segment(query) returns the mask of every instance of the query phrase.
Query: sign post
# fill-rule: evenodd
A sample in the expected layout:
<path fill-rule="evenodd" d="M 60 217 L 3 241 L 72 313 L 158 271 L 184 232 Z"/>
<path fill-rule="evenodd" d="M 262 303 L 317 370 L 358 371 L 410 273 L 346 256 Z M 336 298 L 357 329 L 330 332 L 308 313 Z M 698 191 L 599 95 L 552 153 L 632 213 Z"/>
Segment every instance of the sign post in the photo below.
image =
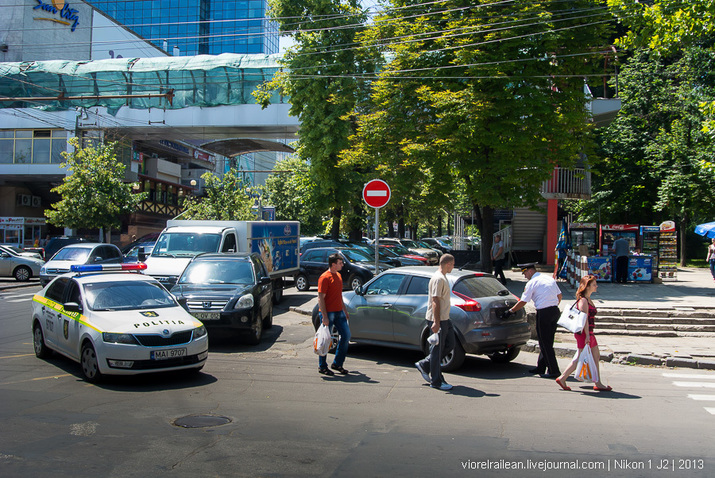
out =
<path fill-rule="evenodd" d="M 378 179 L 374 179 L 365 184 L 363 191 L 363 198 L 367 205 L 375 209 L 375 240 L 374 244 L 375 248 L 375 275 L 378 275 L 379 271 L 378 265 L 379 261 L 379 210 L 387 204 L 391 197 L 391 191 L 388 185 L 385 181 Z"/>

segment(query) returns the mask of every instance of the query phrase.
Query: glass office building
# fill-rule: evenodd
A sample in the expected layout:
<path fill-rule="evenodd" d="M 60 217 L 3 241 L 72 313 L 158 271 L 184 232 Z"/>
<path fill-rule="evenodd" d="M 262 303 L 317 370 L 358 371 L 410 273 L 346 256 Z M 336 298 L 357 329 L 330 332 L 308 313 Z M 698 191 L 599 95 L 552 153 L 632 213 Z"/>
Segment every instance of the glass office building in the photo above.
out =
<path fill-rule="evenodd" d="M 127 1 L 105 0 L 86 0 L 91 4 L 138 34 L 171 54 L 175 54 L 186 55 L 231 53 L 248 54 L 269 54 L 278 53 L 279 41 L 277 25 L 267 19 L 267 0 L 154 0 L 135 0 Z"/>

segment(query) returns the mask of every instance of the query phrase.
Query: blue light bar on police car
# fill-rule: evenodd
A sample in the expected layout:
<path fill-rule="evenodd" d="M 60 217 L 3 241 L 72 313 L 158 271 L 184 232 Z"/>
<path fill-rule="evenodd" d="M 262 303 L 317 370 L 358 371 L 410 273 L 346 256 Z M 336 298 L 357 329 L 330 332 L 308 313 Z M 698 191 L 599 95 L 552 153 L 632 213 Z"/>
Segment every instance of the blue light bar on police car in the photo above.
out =
<path fill-rule="evenodd" d="M 147 267 L 145 263 L 133 263 L 129 264 L 106 264 L 84 265 L 72 265 L 69 269 L 73 272 L 89 272 L 112 271 L 130 271 L 145 270 Z"/>

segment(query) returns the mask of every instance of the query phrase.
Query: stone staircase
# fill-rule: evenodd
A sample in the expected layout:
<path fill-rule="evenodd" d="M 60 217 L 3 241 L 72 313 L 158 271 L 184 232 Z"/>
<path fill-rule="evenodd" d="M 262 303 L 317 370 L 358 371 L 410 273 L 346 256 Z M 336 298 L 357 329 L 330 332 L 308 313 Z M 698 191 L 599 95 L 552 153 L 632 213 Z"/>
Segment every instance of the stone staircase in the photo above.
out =
<path fill-rule="evenodd" d="M 619 335 L 669 337 L 710 336 L 715 337 L 715 312 L 712 308 L 698 307 L 687 307 L 651 309 L 611 308 L 599 307 L 596 319 L 596 335 Z"/>

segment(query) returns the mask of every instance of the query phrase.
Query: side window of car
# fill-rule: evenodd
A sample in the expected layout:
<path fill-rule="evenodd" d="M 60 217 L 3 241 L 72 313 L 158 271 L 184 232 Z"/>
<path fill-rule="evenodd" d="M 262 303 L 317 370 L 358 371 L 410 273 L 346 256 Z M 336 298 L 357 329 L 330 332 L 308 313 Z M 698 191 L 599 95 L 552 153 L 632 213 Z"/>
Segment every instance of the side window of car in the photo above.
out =
<path fill-rule="evenodd" d="M 58 303 L 63 303 L 65 291 L 68 283 L 70 279 L 64 278 L 59 278 L 53 283 L 49 286 L 47 291 L 45 295 L 46 298 Z"/>
<path fill-rule="evenodd" d="M 366 295 L 394 295 L 398 293 L 401 284 L 404 278 L 404 276 L 400 274 L 384 274 L 369 285 L 366 291 Z"/>
<path fill-rule="evenodd" d="M 412 277 L 410 282 L 405 293 L 407 295 L 428 295 L 429 282 L 429 278 L 421 277 Z"/>
<path fill-rule="evenodd" d="M 230 233 L 225 237 L 224 242 L 221 251 L 222 252 L 237 252 L 236 242 L 236 238 L 234 233 Z"/>
<path fill-rule="evenodd" d="M 81 305 L 81 298 L 79 285 L 74 281 L 70 281 L 68 284 L 69 291 L 67 297 L 67 302 L 74 302 Z"/>
<path fill-rule="evenodd" d="M 107 257 L 117 260 L 118 260 L 122 261 L 123 257 L 120 250 L 118 248 L 114 247 L 108 247 L 108 255 Z"/>

